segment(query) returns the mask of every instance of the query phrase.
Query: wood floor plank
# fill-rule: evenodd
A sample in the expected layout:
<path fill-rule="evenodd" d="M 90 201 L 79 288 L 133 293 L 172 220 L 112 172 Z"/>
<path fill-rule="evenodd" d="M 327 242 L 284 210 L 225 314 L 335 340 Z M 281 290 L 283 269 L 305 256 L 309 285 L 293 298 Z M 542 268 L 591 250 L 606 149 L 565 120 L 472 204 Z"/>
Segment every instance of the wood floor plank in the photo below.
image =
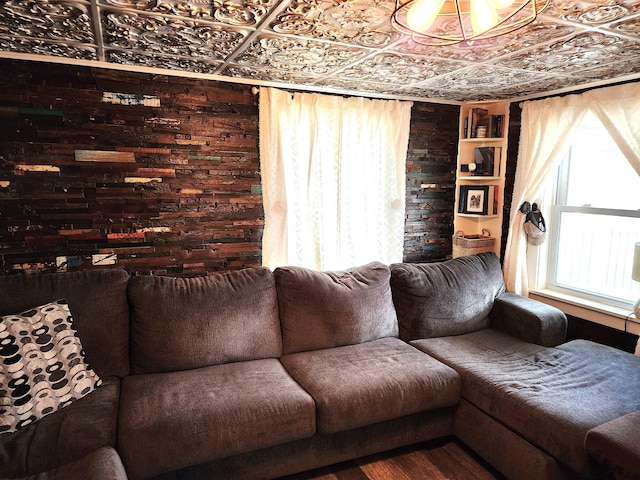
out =
<path fill-rule="evenodd" d="M 360 468 L 366 475 L 367 479 L 372 480 L 387 480 L 391 479 L 398 480 L 413 480 L 396 465 L 388 459 L 382 459 L 377 461 L 367 462 L 362 462 L 364 463 L 357 462 Z"/>
<path fill-rule="evenodd" d="M 481 465 L 460 446 L 453 441 L 439 448 L 419 451 L 429 462 L 434 464 L 451 480 L 499 480 L 496 476 Z"/>
<path fill-rule="evenodd" d="M 419 451 L 413 451 L 389 459 L 406 473 L 408 477 L 414 480 L 447 480 L 447 478 L 437 466 L 430 462 L 425 462 L 424 458 Z"/>
<path fill-rule="evenodd" d="M 472 453 L 453 440 L 449 441 L 434 442 L 415 445 L 377 454 L 303 473 L 281 478 L 280 480 L 503 480 L 500 476 L 475 457 Z"/>

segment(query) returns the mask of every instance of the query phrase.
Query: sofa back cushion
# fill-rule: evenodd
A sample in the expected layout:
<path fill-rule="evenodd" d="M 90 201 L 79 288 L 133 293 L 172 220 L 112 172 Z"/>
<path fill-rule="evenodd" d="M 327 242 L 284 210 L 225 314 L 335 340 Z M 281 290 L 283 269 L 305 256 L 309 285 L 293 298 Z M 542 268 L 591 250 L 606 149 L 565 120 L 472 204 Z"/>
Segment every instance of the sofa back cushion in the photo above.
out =
<path fill-rule="evenodd" d="M 286 354 L 360 343 L 386 337 L 397 337 L 398 333 L 397 319 L 391 296 L 389 282 L 390 272 L 387 266 L 377 261 L 366 265 L 348 270 L 333 272 L 320 272 L 298 267 L 279 267 L 274 272 L 277 286 L 279 309 L 283 332 L 283 350 Z"/>
<path fill-rule="evenodd" d="M 65 299 L 73 318 L 73 324 L 85 352 L 87 362 L 101 378 L 113 375 L 123 377 L 129 374 L 129 310 L 126 291 L 129 274 L 123 269 L 101 269 L 88 271 L 50 274 L 0 276 L 0 315 L 13 315 L 61 299 Z"/>
<path fill-rule="evenodd" d="M 506 290 L 499 260 L 494 253 L 483 253 L 476 255 L 462 257 L 438 263 L 422 264 L 391 264 L 391 286 L 394 304 L 397 312 L 401 339 L 408 341 L 418 339 L 466 334 L 489 326 L 489 315 L 495 298 Z"/>
<path fill-rule="evenodd" d="M 131 328 L 131 368 L 133 373 L 151 373 L 184 370 L 231 362 L 276 357 L 280 357 L 282 352 L 282 342 L 273 274 L 268 268 L 258 267 L 229 273 L 196 278 L 178 278 L 155 276 L 131 277 L 128 294 L 132 309 Z"/>

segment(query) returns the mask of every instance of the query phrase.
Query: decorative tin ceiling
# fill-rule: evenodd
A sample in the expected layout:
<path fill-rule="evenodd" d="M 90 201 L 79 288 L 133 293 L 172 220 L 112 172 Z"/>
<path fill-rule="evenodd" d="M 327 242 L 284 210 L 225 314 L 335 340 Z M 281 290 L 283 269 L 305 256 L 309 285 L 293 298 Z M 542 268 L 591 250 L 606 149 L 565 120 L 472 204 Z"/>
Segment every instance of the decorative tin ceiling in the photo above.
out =
<path fill-rule="evenodd" d="M 113 65 L 139 71 L 167 70 L 217 79 L 335 92 L 358 93 L 373 96 L 459 101 L 523 97 L 612 81 L 640 78 L 640 0 L 553 1 L 535 23 L 511 34 L 466 46 L 424 47 L 391 29 L 389 19 L 395 3 L 383 0 L 3 0 L 0 15 L 0 57 L 35 59 L 34 55 L 99 66 Z"/>

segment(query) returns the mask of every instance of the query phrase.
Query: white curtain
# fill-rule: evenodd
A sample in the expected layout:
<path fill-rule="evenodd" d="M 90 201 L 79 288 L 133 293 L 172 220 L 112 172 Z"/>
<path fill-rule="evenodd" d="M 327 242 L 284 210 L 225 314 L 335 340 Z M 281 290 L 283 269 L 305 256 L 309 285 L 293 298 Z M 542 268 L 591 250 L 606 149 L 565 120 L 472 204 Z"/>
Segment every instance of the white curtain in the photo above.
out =
<path fill-rule="evenodd" d="M 273 268 L 285 265 L 293 265 L 322 270 L 340 270 L 377 260 L 387 264 L 402 261 L 404 237 L 406 159 L 412 102 L 387 101 L 314 94 L 291 93 L 271 88 L 260 88 L 260 148 L 265 224 L 263 239 L 263 265 Z"/>
<path fill-rule="evenodd" d="M 523 227 L 524 218 L 519 211 L 520 205 L 526 200 L 530 201 L 540 195 L 544 183 L 555 170 L 570 148 L 573 135 L 580 126 L 585 116 L 590 112 L 597 116 L 635 169 L 640 175 L 640 82 L 592 90 L 580 95 L 571 95 L 523 103 L 520 143 L 510 219 L 510 229 L 507 241 L 504 264 L 504 273 L 507 290 L 523 295 L 528 295 L 528 277 L 526 257 L 526 238 Z"/>

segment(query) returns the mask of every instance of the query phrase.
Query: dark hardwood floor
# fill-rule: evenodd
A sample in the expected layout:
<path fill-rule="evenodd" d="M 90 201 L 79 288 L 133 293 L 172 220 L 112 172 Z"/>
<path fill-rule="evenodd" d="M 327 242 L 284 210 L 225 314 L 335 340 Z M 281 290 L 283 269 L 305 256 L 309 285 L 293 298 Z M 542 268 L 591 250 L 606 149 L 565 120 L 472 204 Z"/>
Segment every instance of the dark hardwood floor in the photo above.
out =
<path fill-rule="evenodd" d="M 503 480 L 503 477 L 463 445 L 452 439 L 446 441 L 428 442 L 350 461 L 299 474 L 283 477 L 278 480 Z"/>

